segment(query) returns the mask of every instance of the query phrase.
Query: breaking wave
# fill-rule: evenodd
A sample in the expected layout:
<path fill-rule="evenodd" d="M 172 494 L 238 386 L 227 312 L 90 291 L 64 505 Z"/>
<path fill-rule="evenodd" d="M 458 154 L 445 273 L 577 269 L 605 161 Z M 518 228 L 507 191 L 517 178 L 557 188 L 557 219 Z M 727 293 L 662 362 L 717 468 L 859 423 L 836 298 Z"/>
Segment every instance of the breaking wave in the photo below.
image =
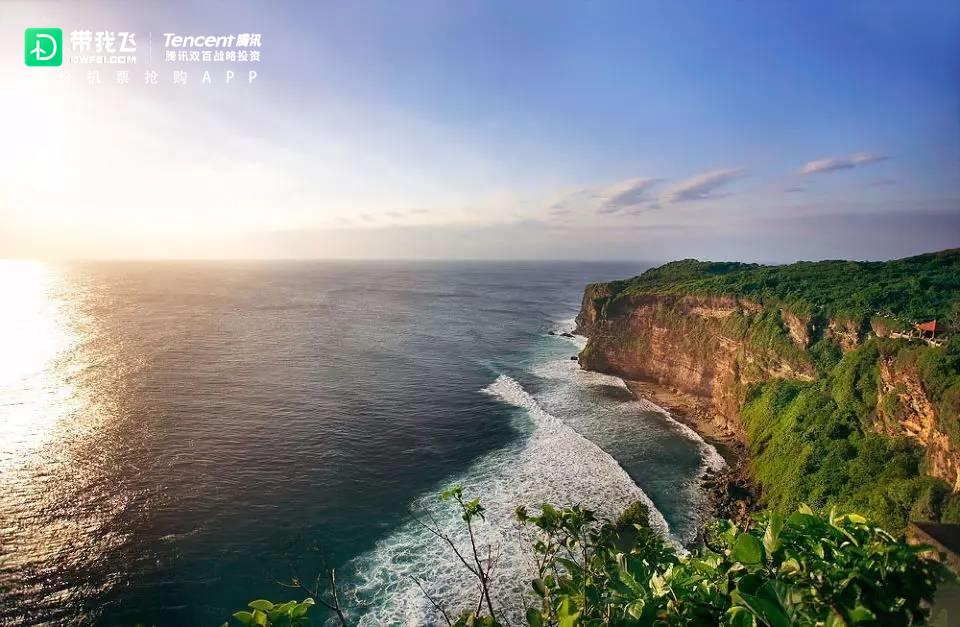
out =
<path fill-rule="evenodd" d="M 579 350 L 583 350 L 587 343 L 588 338 L 584 336 L 575 334 L 576 326 L 576 320 L 571 318 L 557 322 L 557 326 L 553 331 L 559 339 L 567 341 L 575 345 Z M 564 333 L 569 335 L 562 335 Z"/>
<path fill-rule="evenodd" d="M 646 399 L 633 397 L 631 401 L 617 403 L 618 412 L 624 416 L 639 420 L 643 412 L 653 412 L 661 415 L 673 430 L 681 434 L 697 446 L 703 460 L 702 470 L 719 471 L 727 466 L 726 461 L 713 445 L 705 441 L 701 435 L 687 425 L 673 417 L 669 411 Z M 621 378 L 611 375 L 581 369 L 576 362 L 568 360 L 555 360 L 539 364 L 533 368 L 533 374 L 546 379 L 563 380 L 573 384 L 572 390 L 580 399 L 584 388 L 602 386 L 621 388 L 632 395 Z M 562 399 L 562 402 L 572 403 L 573 399 Z"/>
<path fill-rule="evenodd" d="M 522 598 L 534 573 L 532 562 L 513 520 L 514 509 L 521 504 L 533 510 L 545 502 L 561 505 L 581 504 L 607 517 L 615 517 L 633 502 L 642 501 L 649 507 L 651 527 L 673 541 L 667 521 L 644 492 L 639 488 L 613 457 L 558 418 L 550 414 L 514 379 L 503 374 L 481 391 L 525 411 L 518 425 L 525 434 L 516 444 L 483 457 L 464 474 L 449 483 L 462 483 L 468 496 L 479 496 L 486 510 L 486 520 L 478 529 L 479 544 L 490 544 L 500 556 L 491 583 L 497 606 L 504 609 L 513 623 L 522 616 Z M 353 602 L 365 608 L 360 625 L 435 625 L 443 621 L 412 577 L 416 576 L 426 592 L 435 598 L 467 602 L 461 607 L 448 607 L 452 615 L 468 607 L 478 586 L 450 549 L 416 521 L 410 521 L 381 541 L 354 564 L 358 580 Z M 421 497 L 413 506 L 414 513 L 429 511 L 438 526 L 462 546 L 468 546 L 464 524 L 455 511 L 446 505 L 438 506 L 434 493 Z"/>

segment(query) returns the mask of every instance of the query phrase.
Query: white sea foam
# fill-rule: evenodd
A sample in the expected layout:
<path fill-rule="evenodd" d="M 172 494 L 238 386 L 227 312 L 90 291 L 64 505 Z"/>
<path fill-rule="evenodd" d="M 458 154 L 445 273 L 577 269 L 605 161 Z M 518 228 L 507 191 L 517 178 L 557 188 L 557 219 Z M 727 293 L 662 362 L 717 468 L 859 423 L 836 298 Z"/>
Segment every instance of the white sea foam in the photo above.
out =
<path fill-rule="evenodd" d="M 726 467 L 726 463 L 715 447 L 706 442 L 698 433 L 687 425 L 675 419 L 668 410 L 646 399 L 637 399 L 637 406 L 643 411 L 655 411 L 664 415 L 677 430 L 700 445 L 704 461 L 705 468 L 715 472 Z M 582 379 L 603 384 L 618 385 L 626 388 L 625 384 L 619 377 L 583 370 L 571 361 L 543 363 L 540 368 L 554 368 L 559 365 L 564 370 L 577 372 Z M 573 334 L 576 328 L 576 318 L 566 318 L 556 321 L 556 332 L 561 333 L 565 332 Z M 582 350 L 586 345 L 588 338 L 577 334 L 573 338 L 557 335 L 561 339 L 571 341 L 577 345 Z"/>
<path fill-rule="evenodd" d="M 634 401 L 648 411 L 656 411 L 664 415 L 673 427 L 678 431 L 682 433 L 690 439 L 698 443 L 703 456 L 705 469 L 708 469 L 714 472 L 721 470 L 727 466 L 726 461 L 714 446 L 705 441 L 700 434 L 684 423 L 673 418 L 670 412 L 649 400 L 641 398 Z"/>
<path fill-rule="evenodd" d="M 570 317 L 568 318 L 563 318 L 555 321 L 555 322 L 559 329 L 566 330 L 571 332 L 575 329 L 576 325 L 576 321 L 575 317 Z"/>
<path fill-rule="evenodd" d="M 583 350 L 587 343 L 588 337 L 574 334 L 576 327 L 576 323 L 575 319 L 571 318 L 562 320 L 556 321 L 556 325 L 553 331 L 559 339 L 567 341 L 575 345 L 579 350 Z M 572 335 L 572 338 L 561 334 L 566 333 Z"/>
<path fill-rule="evenodd" d="M 714 446 L 705 441 L 701 435 L 687 425 L 675 419 L 669 411 L 646 399 L 642 398 L 620 404 L 620 409 L 624 416 L 634 416 L 638 419 L 642 419 L 642 412 L 656 412 L 662 415 L 670 426 L 697 445 L 703 460 L 703 470 L 718 471 L 726 467 L 727 463 Z M 533 368 L 533 373 L 543 378 L 565 380 L 572 382 L 577 388 L 604 385 L 628 389 L 623 380 L 615 376 L 581 369 L 578 364 L 570 360 L 556 360 L 542 363 Z"/>
<path fill-rule="evenodd" d="M 517 620 L 522 614 L 521 596 L 527 594 L 528 582 L 532 577 L 532 567 L 513 521 L 514 508 L 522 503 L 533 510 L 544 501 L 564 506 L 580 502 L 603 516 L 614 517 L 633 502 L 642 501 L 649 506 L 651 525 L 666 537 L 670 537 L 669 525 L 647 496 L 610 455 L 547 411 L 515 380 L 502 374 L 482 391 L 526 412 L 529 435 L 515 445 L 485 456 L 452 483 L 462 483 L 468 496 L 479 496 L 486 509 L 486 522 L 477 530 L 480 543 L 499 547 L 500 555 L 492 586 L 497 606 L 505 609 Z M 368 607 L 359 624 L 364 625 L 439 625 L 441 618 L 411 578 L 417 576 L 428 593 L 437 598 L 459 602 L 476 596 L 476 584 L 450 549 L 413 520 L 385 538 L 370 552 L 357 560 L 356 566 L 361 578 L 355 601 Z M 430 509 L 438 525 L 463 546 L 468 546 L 462 520 L 451 507 L 437 505 L 434 495 L 426 495 L 414 506 L 414 510 Z M 467 607 L 449 607 L 454 613 Z"/>

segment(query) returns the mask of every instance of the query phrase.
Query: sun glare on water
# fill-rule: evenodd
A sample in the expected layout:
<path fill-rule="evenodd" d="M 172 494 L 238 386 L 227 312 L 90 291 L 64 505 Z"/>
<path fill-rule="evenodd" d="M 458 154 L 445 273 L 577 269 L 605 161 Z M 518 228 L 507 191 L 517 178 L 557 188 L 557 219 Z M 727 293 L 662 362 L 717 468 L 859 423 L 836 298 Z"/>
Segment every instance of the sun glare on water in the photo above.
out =
<path fill-rule="evenodd" d="M 0 263 L 0 288 L 3 294 L 3 304 L 0 308 L 0 472 L 24 461 L 29 451 L 44 444 L 52 435 L 57 424 L 67 411 L 72 391 L 64 377 L 56 376 L 57 362 L 75 346 L 77 338 L 69 326 L 64 304 L 58 293 L 60 281 L 56 270 L 40 262 L 3 259 Z"/>
<path fill-rule="evenodd" d="M 60 624 L 58 616 L 68 615 L 84 624 L 94 620 L 75 604 L 112 586 L 110 578 L 93 581 L 87 576 L 77 580 L 75 573 L 91 573 L 104 555 L 127 540 L 116 520 L 125 505 L 126 493 L 116 478 L 104 469 L 108 450 L 100 431 L 110 414 L 101 407 L 104 390 L 85 383 L 85 375 L 97 372 L 97 362 L 82 349 L 94 336 L 84 312 L 84 284 L 75 271 L 34 261 L 0 260 L 0 475 L 0 624 L 32 624 L 13 609 L 25 598 L 52 624 Z"/>

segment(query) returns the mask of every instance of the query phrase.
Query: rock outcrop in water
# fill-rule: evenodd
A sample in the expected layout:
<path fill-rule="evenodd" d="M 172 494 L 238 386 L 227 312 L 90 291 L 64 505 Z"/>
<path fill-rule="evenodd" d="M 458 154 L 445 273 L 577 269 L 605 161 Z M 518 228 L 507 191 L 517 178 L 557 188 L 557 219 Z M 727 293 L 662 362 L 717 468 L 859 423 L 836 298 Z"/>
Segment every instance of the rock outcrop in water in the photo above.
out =
<path fill-rule="evenodd" d="M 744 443 L 755 458 L 754 469 L 764 489 L 777 482 L 770 457 L 785 434 L 813 428 L 804 422 L 806 415 L 823 415 L 823 451 L 797 450 L 806 464 L 831 461 L 813 459 L 850 443 L 834 486 L 794 485 L 783 497 L 785 501 L 808 498 L 817 505 L 873 498 L 878 509 L 901 495 L 874 494 L 862 486 L 850 487 L 857 480 L 859 447 L 875 434 L 920 445 L 922 453 L 914 474 L 942 479 L 951 492 L 960 492 L 960 350 L 954 340 L 935 347 L 918 340 L 890 339 L 890 327 L 909 328 L 916 319 L 956 319 L 960 306 L 960 250 L 883 263 L 823 262 L 780 266 L 682 261 L 655 268 L 634 279 L 586 286 L 576 331 L 589 339 L 579 358 L 582 367 L 635 380 L 649 381 L 696 398 L 709 409 L 709 420 Z M 922 509 L 927 518 L 940 518 L 945 501 Z M 800 485 L 806 471 L 794 468 Z M 959 499 L 952 516 L 960 519 Z"/>

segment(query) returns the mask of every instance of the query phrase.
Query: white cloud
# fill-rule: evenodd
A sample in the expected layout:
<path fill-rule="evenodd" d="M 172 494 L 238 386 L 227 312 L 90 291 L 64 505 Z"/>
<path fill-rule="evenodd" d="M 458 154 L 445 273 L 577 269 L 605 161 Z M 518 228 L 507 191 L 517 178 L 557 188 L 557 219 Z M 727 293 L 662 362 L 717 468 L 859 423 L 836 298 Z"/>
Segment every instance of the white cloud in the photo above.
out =
<path fill-rule="evenodd" d="M 678 182 L 658 195 L 653 190 L 665 180 L 657 177 L 634 177 L 603 186 L 581 188 L 558 197 L 547 206 L 548 214 L 556 217 L 568 216 L 573 213 L 594 212 L 598 214 L 624 216 L 638 215 L 660 209 L 664 204 L 721 197 L 714 190 L 744 175 L 745 169 L 735 168 L 708 172 Z"/>
<path fill-rule="evenodd" d="M 636 213 L 651 209 L 656 199 L 651 193 L 652 188 L 663 180 L 655 177 L 635 177 L 612 184 L 581 188 L 558 197 L 548 204 L 548 214 L 558 217 L 569 215 L 575 212 L 595 212 L 601 214 Z"/>
<path fill-rule="evenodd" d="M 598 213 L 614 213 L 624 210 L 636 211 L 639 205 L 653 201 L 649 191 L 663 179 L 653 177 L 635 177 L 610 186 L 600 191 L 599 196 L 605 200 L 598 209 Z"/>
<path fill-rule="evenodd" d="M 861 152 L 846 156 L 825 158 L 807 162 L 800 171 L 800 174 L 807 175 L 845 169 L 849 169 L 887 159 L 885 156 L 864 152 Z"/>
<path fill-rule="evenodd" d="M 718 195 L 713 193 L 716 189 L 744 175 L 745 170 L 741 168 L 735 168 L 712 171 L 683 180 L 664 191 L 662 201 L 672 203 L 697 200 L 718 197 Z"/>
<path fill-rule="evenodd" d="M 551 215 L 565 215 L 570 213 L 574 210 L 580 209 L 585 207 L 592 208 L 595 203 L 596 193 L 592 188 L 582 188 L 571 192 L 567 192 L 553 199 L 548 205 L 548 210 Z"/>

